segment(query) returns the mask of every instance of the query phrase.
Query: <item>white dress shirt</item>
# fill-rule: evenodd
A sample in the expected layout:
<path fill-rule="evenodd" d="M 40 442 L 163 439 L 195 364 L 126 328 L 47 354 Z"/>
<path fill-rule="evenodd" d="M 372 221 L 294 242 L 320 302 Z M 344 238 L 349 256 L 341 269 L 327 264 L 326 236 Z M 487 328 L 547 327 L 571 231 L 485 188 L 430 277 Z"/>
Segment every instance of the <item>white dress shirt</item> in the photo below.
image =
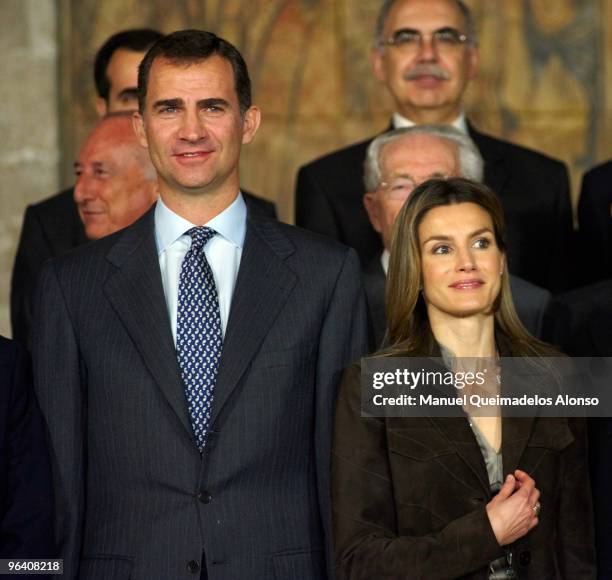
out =
<path fill-rule="evenodd" d="M 206 243 L 204 251 L 214 277 L 219 299 L 222 334 L 225 335 L 232 297 L 240 263 L 246 231 L 247 208 L 240 192 L 235 201 L 226 209 L 204 225 L 213 229 L 218 233 Z M 176 335 L 179 279 L 183 260 L 191 245 L 191 237 L 184 233 L 196 226 L 169 209 L 159 198 L 155 210 L 155 225 L 156 241 L 164 291 L 171 324 L 173 338 L 176 345 Z"/>
<path fill-rule="evenodd" d="M 388 272 L 390 256 L 390 252 L 385 248 L 382 253 L 380 257 L 380 260 L 382 268 L 385 274 L 386 277 L 388 273 Z"/>
<path fill-rule="evenodd" d="M 392 124 L 395 129 L 415 126 L 417 124 L 402 116 L 398 113 L 394 113 L 392 117 Z M 468 135 L 469 134 L 466 120 L 465 116 L 462 112 L 450 125 L 460 131 L 464 134 Z"/>

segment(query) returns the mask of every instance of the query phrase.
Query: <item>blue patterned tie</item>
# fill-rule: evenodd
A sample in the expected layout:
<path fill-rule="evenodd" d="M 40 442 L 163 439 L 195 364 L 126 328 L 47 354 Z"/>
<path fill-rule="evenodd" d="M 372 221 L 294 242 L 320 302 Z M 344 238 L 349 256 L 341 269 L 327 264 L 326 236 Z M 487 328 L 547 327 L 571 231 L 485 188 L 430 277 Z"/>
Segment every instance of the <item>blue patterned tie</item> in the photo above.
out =
<path fill-rule="evenodd" d="M 178 298 L 176 343 L 179 366 L 185 390 L 191 421 L 199 450 L 203 450 L 212 410 L 213 395 L 222 347 L 221 321 L 218 295 L 212 272 L 205 255 L 204 248 L 206 244 L 217 232 L 210 228 L 203 226 L 192 228 L 185 233 L 192 238 L 191 246 L 186 254 L 180 271 Z"/>

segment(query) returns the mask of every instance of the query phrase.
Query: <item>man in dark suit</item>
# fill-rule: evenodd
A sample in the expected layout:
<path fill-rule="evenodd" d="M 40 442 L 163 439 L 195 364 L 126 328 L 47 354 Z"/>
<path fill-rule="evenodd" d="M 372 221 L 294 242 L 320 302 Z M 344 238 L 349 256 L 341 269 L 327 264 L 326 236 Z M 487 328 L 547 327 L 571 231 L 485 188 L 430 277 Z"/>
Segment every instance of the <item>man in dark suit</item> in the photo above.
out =
<path fill-rule="evenodd" d="M 401 208 L 413 189 L 430 178 L 462 177 L 480 182 L 483 174 L 483 161 L 476 147 L 464 133 L 447 125 L 421 125 L 408 128 L 397 129 L 379 136 L 371 143 L 366 154 L 364 182 L 366 192 L 363 202 L 373 228 L 381 237 L 384 249 L 363 268 L 363 277 L 371 323 L 376 346 L 380 346 L 386 329 L 385 306 L 385 285 L 394 224 Z M 551 298 L 550 292 L 511 274 L 510 281 L 515 305 L 521 321 L 533 335 L 541 337 L 544 316 Z"/>
<path fill-rule="evenodd" d="M 612 357 L 612 279 L 607 279 L 555 296 L 546 315 L 546 339 L 572 357 Z M 610 460 L 612 453 L 612 417 L 590 417 L 588 423 L 590 476 L 594 507 L 595 533 L 597 556 L 598 579 L 606 580 L 612 577 L 612 503 L 610 499 L 610 490 L 612 486 L 612 464 Z M 608 387 L 610 377 L 605 377 Z M 599 246 L 595 253 L 601 254 Z"/>
<path fill-rule="evenodd" d="M 62 255 L 68 251 L 87 242 L 91 237 L 87 236 L 74 200 L 74 188 L 71 187 L 40 202 L 28 206 L 25 212 L 11 280 L 11 320 L 13 337 L 25 344 L 29 344 L 30 306 L 32 291 L 41 268 L 48 259 Z M 96 111 L 100 117 L 119 112 L 131 112 L 137 109 L 137 76 L 138 66 L 150 46 L 164 35 L 152 29 L 130 29 L 113 34 L 102 46 L 96 56 L 94 66 L 94 77 L 97 94 Z M 246 203 L 254 210 L 276 218 L 276 209 L 273 203 L 243 191 Z"/>
<path fill-rule="evenodd" d="M 356 253 L 332 241 L 260 216 L 248 208 L 238 190 L 240 145 L 250 143 L 259 125 L 260 111 L 250 103 L 250 81 L 244 60 L 232 45 L 210 33 L 195 30 L 175 32 L 156 43 L 142 62 L 139 79 L 140 109 L 134 125 L 157 170 L 160 198 L 154 209 L 130 227 L 47 264 L 42 272 L 34 330 L 35 384 L 53 443 L 59 513 L 57 529 L 68 578 L 141 580 L 193 578 L 228 579 L 327 578 L 330 564 L 329 462 L 333 405 L 341 369 L 367 349 L 366 314 Z"/>
<path fill-rule="evenodd" d="M 86 242 L 87 238 L 74 201 L 74 188 L 71 187 L 39 202 L 26 207 L 11 280 L 11 321 L 13 337 L 26 345 L 29 341 L 30 305 L 32 291 L 41 267 L 48 259 L 61 255 Z M 100 118 L 109 113 L 135 110 L 137 106 L 137 67 L 148 48 L 163 35 L 159 32 L 151 29 L 129 29 L 117 33 L 108 38 L 97 52 L 94 64 L 94 78 L 97 96 L 95 107 Z"/>
<path fill-rule="evenodd" d="M 2 452 L 0 456 L 0 558 L 45 558 L 56 557 L 52 529 L 53 519 L 53 496 L 50 465 L 42 418 L 32 391 L 29 358 L 24 348 L 12 341 L 0 336 L 0 448 Z"/>
<path fill-rule="evenodd" d="M 477 73 L 479 59 L 475 27 L 472 14 L 464 3 L 458 0 L 386 0 L 380 10 L 372 59 L 375 75 L 388 89 L 394 101 L 395 109 L 390 129 L 419 124 L 450 124 L 469 135 L 485 160 L 485 181 L 500 197 L 508 222 L 508 257 L 511 272 L 553 292 L 567 285 L 567 263 L 572 237 L 572 221 L 568 174 L 563 164 L 541 154 L 480 133 L 465 117 L 463 111 L 463 96 L 469 82 Z M 382 249 L 381 243 L 370 223 L 362 203 L 364 191 L 361 174 L 369 139 L 323 157 L 301 168 L 298 174 L 296 194 L 296 224 L 333 237 L 356 249 L 364 265 Z"/>
<path fill-rule="evenodd" d="M 62 215 L 57 197 L 28 208 L 26 215 L 31 216 L 25 220 L 13 275 L 13 336 L 24 344 L 30 344 L 31 292 L 38 272 L 46 260 L 64 253 L 88 240 L 98 239 L 129 225 L 151 207 L 157 197 L 156 173 L 146 152 L 142 150 L 132 127 L 131 113 L 120 112 L 107 115 L 92 130 L 79 150 L 75 163 L 76 183 L 67 215 Z M 46 207 L 49 211 L 37 211 Z M 53 215 L 57 221 L 49 221 Z"/>
<path fill-rule="evenodd" d="M 586 283 L 597 282 L 606 278 L 612 278 L 612 160 L 592 169 L 584 175 L 578 206 L 581 274 L 582 281 Z"/>

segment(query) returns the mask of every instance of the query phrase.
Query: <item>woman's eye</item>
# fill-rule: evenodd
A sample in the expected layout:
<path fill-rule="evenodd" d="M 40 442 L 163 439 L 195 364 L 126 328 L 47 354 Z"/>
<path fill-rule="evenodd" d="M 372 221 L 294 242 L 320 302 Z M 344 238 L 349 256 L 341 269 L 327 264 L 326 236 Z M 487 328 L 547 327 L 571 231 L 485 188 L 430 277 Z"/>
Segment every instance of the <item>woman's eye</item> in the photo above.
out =
<path fill-rule="evenodd" d="M 446 245 L 441 245 L 434 247 L 432 251 L 435 254 L 446 254 L 450 252 L 450 247 Z"/>
<path fill-rule="evenodd" d="M 474 247 L 481 249 L 485 249 L 489 247 L 490 246 L 490 242 L 487 238 L 482 238 L 475 241 Z"/>

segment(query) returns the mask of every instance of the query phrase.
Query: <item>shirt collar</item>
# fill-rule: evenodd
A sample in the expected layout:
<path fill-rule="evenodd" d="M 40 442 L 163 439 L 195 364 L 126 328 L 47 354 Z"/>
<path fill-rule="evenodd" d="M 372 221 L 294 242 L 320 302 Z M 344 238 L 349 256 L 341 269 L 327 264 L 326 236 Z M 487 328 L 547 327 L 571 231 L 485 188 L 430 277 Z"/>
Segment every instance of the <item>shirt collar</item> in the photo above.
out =
<path fill-rule="evenodd" d="M 385 274 L 385 277 L 388 273 L 389 264 L 390 256 L 390 252 L 385 248 L 382 253 L 380 257 L 380 259 L 381 265 Z"/>
<path fill-rule="evenodd" d="M 242 195 L 240 192 L 232 204 L 204 225 L 214 229 L 218 234 L 237 247 L 242 248 L 246 233 L 246 225 L 247 209 Z M 168 208 L 159 197 L 155 210 L 155 221 L 156 243 L 159 255 L 195 225 L 180 216 Z"/>
<path fill-rule="evenodd" d="M 392 117 L 392 124 L 395 129 L 407 127 L 411 127 L 417 124 L 395 112 Z M 450 125 L 457 129 L 465 134 L 469 134 L 468 130 L 467 123 L 464 113 L 461 113 Z"/>

